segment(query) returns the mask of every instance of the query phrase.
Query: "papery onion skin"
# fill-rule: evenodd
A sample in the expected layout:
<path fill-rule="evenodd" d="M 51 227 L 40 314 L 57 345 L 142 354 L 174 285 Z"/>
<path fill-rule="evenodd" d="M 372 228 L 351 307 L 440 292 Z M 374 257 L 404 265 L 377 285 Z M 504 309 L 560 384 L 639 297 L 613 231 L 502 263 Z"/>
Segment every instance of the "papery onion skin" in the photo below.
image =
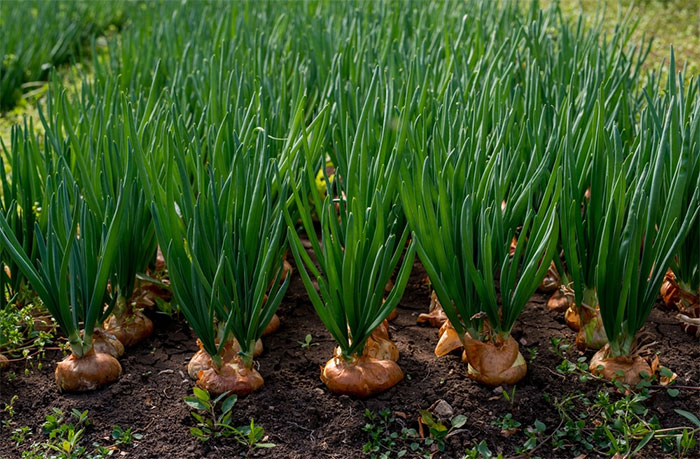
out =
<path fill-rule="evenodd" d="M 199 371 L 198 378 L 196 384 L 199 387 L 206 390 L 213 395 L 220 395 L 227 392 L 241 396 L 247 395 L 259 389 L 264 383 L 262 376 L 253 368 L 246 368 L 240 360 L 234 360 L 223 364 L 219 370 L 212 368 Z"/>
<path fill-rule="evenodd" d="M 275 333 L 279 328 L 281 324 L 280 317 L 276 314 L 274 314 L 262 334 L 263 337 Z"/>
<path fill-rule="evenodd" d="M 443 324 L 438 333 L 439 336 L 439 340 L 435 348 L 434 352 L 436 356 L 441 357 L 448 354 L 453 351 L 459 349 L 463 346 L 463 342 L 449 320 Z"/>
<path fill-rule="evenodd" d="M 573 330 L 578 332 L 581 327 L 581 321 L 578 309 L 574 303 L 571 303 L 567 310 L 565 312 L 565 320 L 567 325 Z"/>
<path fill-rule="evenodd" d="M 210 355 L 204 350 L 201 342 L 198 338 L 197 342 L 199 349 L 189 361 L 187 367 L 188 374 L 193 379 L 198 379 L 200 371 L 214 368 L 214 365 Z M 231 362 L 239 359 L 238 353 L 240 352 L 240 347 L 236 339 L 234 338 L 226 345 L 222 354 L 222 361 L 225 363 Z M 258 339 L 255 344 L 253 357 L 258 357 L 264 350 L 262 341 Z"/>
<path fill-rule="evenodd" d="M 635 386 L 641 382 L 643 372 L 650 377 L 653 373 L 652 368 L 645 358 L 638 355 L 609 357 L 610 349 L 608 343 L 591 358 L 589 367 L 590 371 L 595 375 L 602 377 L 611 381 L 616 380 L 628 385 Z M 618 373 L 620 371 L 624 373 L 621 377 Z"/>
<path fill-rule="evenodd" d="M 576 341 L 576 345 L 578 349 L 584 351 L 587 349 L 597 350 L 603 347 L 607 342 L 607 337 L 599 309 L 592 310 L 591 308 L 583 307 L 579 316 L 581 320 L 581 325 L 577 334 Z"/>
<path fill-rule="evenodd" d="M 366 342 L 363 354 L 378 360 L 391 360 L 395 362 L 399 361 L 399 351 L 397 345 L 389 338 L 389 328 L 388 319 L 385 319 L 372 333 Z M 342 351 L 338 348 L 335 355 L 340 356 Z"/>
<path fill-rule="evenodd" d="M 464 346 L 463 361 L 468 362 L 468 377 L 493 388 L 504 384 L 512 385 L 524 378 L 527 372 L 527 366 L 525 360 L 519 350 L 518 343 L 510 336 L 500 343 L 478 341 L 472 338 L 468 334 L 463 338 Z"/>
<path fill-rule="evenodd" d="M 391 360 L 379 360 L 365 355 L 348 361 L 341 357 L 335 357 L 328 361 L 325 366 L 321 368 L 321 380 L 333 393 L 364 398 L 380 393 L 387 390 L 395 385 L 403 379 L 403 373 L 397 363 Z"/>
<path fill-rule="evenodd" d="M 442 307 L 437 298 L 435 291 L 432 291 L 430 297 L 431 299 L 428 313 L 423 313 L 419 315 L 417 319 L 417 323 L 428 323 L 431 327 L 438 328 L 442 327 L 443 325 L 448 319 Z"/>
<path fill-rule="evenodd" d="M 93 348 L 96 353 L 106 353 L 117 359 L 124 355 L 125 350 L 124 346 L 116 336 L 105 330 L 97 327 L 93 332 Z"/>
<path fill-rule="evenodd" d="M 73 353 L 57 364 L 55 375 L 55 379 L 60 391 L 71 392 L 81 392 L 93 390 L 118 380 L 122 372 L 122 368 L 117 359 L 108 354 L 102 353 L 96 353 L 92 348 L 87 354 L 82 357 L 76 357 Z"/>
<path fill-rule="evenodd" d="M 9 366 L 9 360 L 7 357 L 0 353 L 0 369 L 3 369 Z"/>
<path fill-rule="evenodd" d="M 568 308 L 573 306 L 573 302 L 570 296 L 565 294 L 561 290 L 557 290 L 550 298 L 547 302 L 547 306 L 550 311 L 557 312 L 565 312 Z"/>
<path fill-rule="evenodd" d="M 663 300 L 666 307 L 670 309 L 675 309 L 677 304 L 681 299 L 679 287 L 675 283 L 675 275 L 672 270 L 669 269 L 665 274 L 664 279 L 660 291 Z"/>
<path fill-rule="evenodd" d="M 539 291 L 545 293 L 550 293 L 555 291 L 559 287 L 560 283 L 560 278 L 555 265 L 552 261 L 548 270 L 545 276 L 539 285 L 538 288 Z"/>
<path fill-rule="evenodd" d="M 112 334 L 126 347 L 132 346 L 142 341 L 147 338 L 153 333 L 154 327 L 153 322 L 139 310 L 129 310 L 126 314 L 118 316 L 112 315 L 105 321 L 104 326 L 105 330 Z"/>

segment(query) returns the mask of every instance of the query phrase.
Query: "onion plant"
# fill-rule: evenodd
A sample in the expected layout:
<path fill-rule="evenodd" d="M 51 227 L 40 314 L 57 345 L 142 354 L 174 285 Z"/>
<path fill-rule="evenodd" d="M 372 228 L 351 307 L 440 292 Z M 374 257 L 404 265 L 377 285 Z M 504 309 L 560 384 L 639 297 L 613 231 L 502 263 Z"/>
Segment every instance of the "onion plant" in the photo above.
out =
<path fill-rule="evenodd" d="M 638 382 L 643 373 L 651 374 L 653 369 L 645 358 L 645 347 L 639 342 L 639 332 L 644 325 L 655 303 L 667 269 L 697 216 L 700 187 L 691 170 L 694 152 L 674 147 L 679 132 L 684 132 L 677 114 L 684 103 L 680 95 L 670 97 L 662 113 L 652 102 L 643 113 L 633 153 L 625 157 L 618 134 L 614 129 L 605 137 L 606 141 L 595 153 L 605 179 L 600 195 L 604 204 L 601 215 L 603 229 L 598 245 L 595 280 L 602 318 L 609 343 L 594 356 L 590 364 L 591 370 L 610 379 L 619 378 L 630 384 Z M 671 177 L 664 187 L 664 176 Z M 671 151 L 677 157 L 671 162 Z M 621 377 L 617 374 L 621 371 L 625 374 Z"/>
<path fill-rule="evenodd" d="M 386 390 L 404 378 L 396 362 L 398 353 L 382 324 L 397 305 L 407 284 L 413 263 L 415 250 L 413 244 L 403 253 L 409 232 L 399 206 L 397 193 L 399 156 L 392 146 L 396 144 L 393 129 L 388 129 L 394 108 L 389 90 L 386 98 L 377 98 L 374 82 L 363 101 L 354 134 L 347 137 L 348 131 L 337 131 L 334 146 L 345 160 L 341 175 L 330 181 L 322 167 L 327 189 L 324 197 L 316 192 L 316 176 L 319 165 L 325 159 L 319 152 L 324 150 L 329 117 L 329 106 L 320 111 L 303 135 L 304 175 L 292 184 L 294 200 L 303 229 L 310 242 L 314 259 L 305 249 L 290 212 L 286 212 L 291 249 L 310 300 L 319 317 L 338 345 L 335 355 L 321 370 L 321 379 L 332 392 L 364 397 Z M 400 267 L 393 287 L 385 298 L 385 287 L 400 262 Z M 312 220 L 313 211 L 320 219 L 320 236 Z M 311 195 L 311 206 L 306 200 Z"/>
<path fill-rule="evenodd" d="M 43 159 L 38 147 L 39 139 L 32 134 L 34 127 L 32 121 L 25 121 L 24 127 L 12 126 L 9 150 L 1 139 L 2 155 L 0 159 L 0 182 L 2 189 L 0 204 L 1 211 L 13 233 L 30 259 L 34 259 L 38 250 L 34 234 L 36 223 L 42 228 L 40 213 L 45 203 L 44 185 L 46 172 Z M 0 254 L 0 261 L 4 264 L 4 268 L 0 273 L 0 310 L 7 306 L 9 302 L 19 305 L 29 298 L 23 298 L 22 290 L 26 285 L 26 278 L 8 251 L 2 250 Z"/>
<path fill-rule="evenodd" d="M 147 194 L 153 198 L 152 210 L 156 232 L 168 269 L 175 300 L 184 316 L 200 340 L 202 350 L 189 365 L 199 367 L 197 385 L 215 393 L 232 391 L 240 395 L 252 392 L 262 385 L 263 379 L 253 366 L 256 345 L 279 305 L 288 286 L 289 278 L 281 284 L 281 271 L 278 267 L 284 251 L 285 233 L 283 211 L 285 203 L 285 186 L 281 181 L 266 136 L 261 133 L 244 145 L 234 136 L 233 143 L 219 143 L 214 154 L 230 154 L 231 162 L 226 169 L 221 170 L 204 163 L 201 144 L 186 138 L 175 139 L 188 151 L 174 149 L 174 158 L 164 164 L 147 163 L 142 156 L 140 164 Z M 189 160 L 195 164 L 194 184 L 186 164 Z M 229 117 L 221 126 L 222 130 L 232 128 Z M 164 173 L 162 183 L 156 179 L 162 166 Z"/>
<path fill-rule="evenodd" d="M 429 134 L 408 141 L 413 147 L 412 159 L 401 166 L 401 198 L 419 256 L 458 340 L 464 343 L 470 377 L 489 385 L 516 382 L 525 375 L 526 365 L 510 333 L 519 315 L 549 268 L 557 243 L 558 224 L 555 215 L 561 184 L 555 173 L 547 180 L 550 168 L 557 170 L 558 162 L 550 149 L 537 164 L 527 162 L 517 155 L 507 156 L 508 143 L 522 138 L 519 129 L 530 129 L 525 123 L 518 129 L 513 112 L 506 110 L 510 103 L 493 101 L 512 93 L 505 78 L 486 90 L 470 95 L 474 108 L 470 110 L 458 110 L 458 97 L 447 92 L 444 100 L 436 103 L 437 119 Z M 510 253 L 511 242 L 516 237 L 517 241 L 514 252 Z M 429 144 L 421 143 L 421 139 L 430 139 Z"/>
<path fill-rule="evenodd" d="M 607 341 L 598 309 L 595 279 L 604 221 L 603 217 L 605 210 L 606 162 L 603 156 L 593 154 L 598 149 L 603 148 L 604 113 L 603 104 L 597 104 L 589 117 L 577 116 L 574 121 L 574 111 L 564 108 L 563 115 L 566 134 L 562 144 L 563 158 L 562 176 L 563 186 L 559 214 L 560 220 L 561 244 L 566 262 L 566 276 L 571 282 L 562 286 L 564 295 L 573 297 L 573 303 L 566 311 L 567 323 L 578 331 L 576 343 L 581 349 L 589 348 L 600 349 Z"/>
<path fill-rule="evenodd" d="M 4 215 L 0 215 L 0 242 L 16 263 L 68 339 L 72 354 L 57 365 L 56 372 L 56 382 L 61 390 L 72 391 L 90 390 L 117 379 L 121 373 L 119 362 L 111 355 L 94 351 L 93 337 L 96 327 L 108 314 L 110 308 L 105 302 L 107 295 L 107 283 L 123 232 L 122 223 L 128 200 L 120 193 L 115 201 L 110 201 L 106 204 L 111 210 L 109 219 L 103 219 L 89 208 L 82 196 L 63 158 L 59 157 L 56 161 L 57 167 L 49 172 L 46 189 L 50 195 L 47 208 L 46 228 L 43 232 L 35 223 L 35 235 L 37 247 L 37 258 L 32 260 L 16 236 Z M 133 177 L 133 166 L 124 178 Z"/>
<path fill-rule="evenodd" d="M 149 204 L 138 177 L 134 176 L 126 183 L 121 182 L 129 161 L 133 161 L 136 143 L 143 142 L 145 125 L 139 118 L 147 119 L 155 125 L 159 118 L 152 113 L 154 102 L 147 102 L 136 107 L 132 106 L 117 90 L 116 84 L 112 83 L 100 94 L 84 95 L 78 101 L 68 102 L 66 94 L 57 87 L 48 98 L 46 116 L 40 111 L 47 139 L 53 147 L 54 153 L 68 157 L 86 203 L 98 215 L 108 219 L 112 209 L 106 204 L 114 201 L 121 192 L 129 195 L 129 212 L 124 216 L 123 229 L 124 233 L 110 275 L 109 291 L 116 304 L 113 314 L 105 324 L 105 329 L 116 336 L 125 346 L 130 346 L 149 336 L 153 329 L 153 324 L 131 301 L 135 288 L 136 276 L 144 273 L 155 257 L 157 245 Z M 62 141 L 65 132 L 66 141 Z"/>
<path fill-rule="evenodd" d="M 55 3 L 38 0 L 28 0 L 20 2 L 0 2 L 0 34 L 3 38 L 0 44 L 0 111 L 5 111 L 13 107 L 23 96 L 23 84 L 28 83 L 30 88 L 36 89 L 39 80 L 45 78 L 53 66 L 61 64 L 76 56 L 80 51 L 81 46 L 91 37 L 111 26 L 121 26 L 128 10 L 124 1 L 101 2 L 97 8 L 95 4 L 78 0 L 69 0 Z M 43 37 L 39 41 L 34 37 Z"/>
<path fill-rule="evenodd" d="M 693 78 L 685 85 L 685 72 L 676 75 L 675 60 L 672 51 L 665 98 L 660 103 L 666 106 L 671 99 L 675 99 L 674 110 L 670 115 L 672 119 L 672 128 L 669 134 L 669 146 L 671 158 L 674 163 L 683 158 L 687 158 L 689 179 L 692 185 L 700 176 L 700 105 L 697 101 L 700 94 L 700 80 Z M 692 321 L 700 316 L 700 219 L 696 218 L 690 226 L 687 235 L 680 244 L 676 254 L 671 261 L 671 267 L 662 286 L 662 296 L 667 305 L 679 307 L 680 312 L 679 318 L 684 322 L 683 327 L 690 332 L 698 330 L 697 324 Z M 691 205 L 695 189 L 691 186 L 685 188 L 680 207 L 680 219 L 697 210 Z M 666 181 L 672 178 L 671 174 L 666 174 Z"/>

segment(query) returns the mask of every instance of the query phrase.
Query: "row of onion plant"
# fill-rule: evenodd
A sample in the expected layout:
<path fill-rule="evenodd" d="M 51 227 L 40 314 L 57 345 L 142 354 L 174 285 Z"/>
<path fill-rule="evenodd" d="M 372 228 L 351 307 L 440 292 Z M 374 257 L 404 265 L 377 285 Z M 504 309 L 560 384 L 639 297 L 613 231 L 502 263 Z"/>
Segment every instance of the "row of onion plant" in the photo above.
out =
<path fill-rule="evenodd" d="M 217 394 L 231 392 L 241 395 L 256 391 L 264 382 L 254 365 L 254 359 L 262 351 L 260 339 L 273 318 L 289 283 L 289 275 L 283 280 L 281 262 L 285 247 L 284 209 L 287 203 L 285 180 L 280 176 L 269 138 L 263 130 L 253 129 L 261 120 L 255 108 L 260 99 L 254 98 L 242 122 L 250 131 L 236 129 L 234 117 L 227 117 L 216 130 L 234 135 L 214 138 L 202 144 L 182 123 L 172 125 L 171 160 L 161 164 L 142 154 L 140 165 L 144 179 L 144 187 L 151 201 L 156 232 L 167 265 L 174 296 L 183 315 L 199 338 L 200 350 L 189 363 L 188 370 L 199 386 Z"/>
<path fill-rule="evenodd" d="M 0 216 L 0 241 L 68 339 L 71 354 L 57 365 L 55 376 L 59 389 L 69 391 L 91 390 L 118 379 L 123 369 L 113 355 L 115 343 L 104 339 L 99 332 L 99 326 L 115 305 L 107 303 L 107 285 L 123 232 L 122 224 L 128 199 L 122 191 L 125 184 L 136 180 L 132 163 L 120 181 L 118 197 L 103 204 L 110 209 L 108 220 L 91 210 L 81 195 L 80 190 L 63 156 L 57 156 L 49 161 L 46 192 L 49 196 L 46 210 L 46 227 L 43 231 L 35 224 L 37 254 L 34 260 L 25 250 L 4 216 Z"/>

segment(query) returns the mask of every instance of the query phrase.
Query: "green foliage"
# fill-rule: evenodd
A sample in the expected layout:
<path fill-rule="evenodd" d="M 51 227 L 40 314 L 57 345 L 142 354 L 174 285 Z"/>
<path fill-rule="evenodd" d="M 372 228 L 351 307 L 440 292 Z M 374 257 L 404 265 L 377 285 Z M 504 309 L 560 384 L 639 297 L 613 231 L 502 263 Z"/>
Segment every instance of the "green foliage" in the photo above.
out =
<path fill-rule="evenodd" d="M 458 415 L 452 418 L 447 426 L 443 424 L 443 420 L 436 419 L 428 410 L 420 410 L 420 420 L 427 428 L 427 436 L 421 436 L 415 428 L 408 428 L 403 418 L 399 417 L 389 409 L 383 409 L 375 413 L 367 409 L 364 414 L 366 421 L 363 431 L 368 434 L 368 441 L 363 447 L 363 453 L 374 458 L 387 459 L 393 457 L 418 457 L 429 458 L 438 451 L 445 451 L 445 440 L 450 436 L 455 434 L 465 425 L 467 420 L 466 416 Z"/>
<path fill-rule="evenodd" d="M 208 392 L 195 386 L 193 396 L 184 397 L 185 403 L 193 409 L 191 415 L 197 422 L 197 426 L 190 428 L 190 433 L 196 438 L 203 442 L 219 437 L 226 438 L 233 436 L 235 440 L 249 449 L 268 448 L 275 448 L 274 443 L 262 442 L 265 438 L 264 429 L 258 425 L 251 419 L 250 424 L 237 427 L 231 426 L 232 410 L 237 400 L 237 396 L 225 393 L 212 400 Z"/>
<path fill-rule="evenodd" d="M 92 333 L 97 323 L 104 319 L 109 310 L 104 303 L 108 278 L 111 271 L 116 249 L 120 242 L 122 217 L 126 204 L 120 195 L 117 201 L 108 203 L 113 211 L 109 220 L 102 220 L 89 209 L 83 200 L 79 198 L 79 191 L 63 159 L 59 158 L 56 163 L 56 172 L 47 178 L 47 189 L 51 191 L 47 212 L 47 226 L 44 235 L 35 224 L 39 263 L 35 264 L 20 244 L 5 218 L 0 215 L 0 243 L 10 254 L 69 340 L 72 352 L 79 358 L 92 349 Z M 134 168 L 130 168 L 124 180 L 128 179 Z"/>
<path fill-rule="evenodd" d="M 323 199 L 316 191 L 316 178 L 328 117 L 328 111 L 325 107 L 303 134 L 304 172 L 300 180 L 291 182 L 295 204 L 316 260 L 310 257 L 303 245 L 290 212 L 286 212 L 291 249 L 307 292 L 318 315 L 337 343 L 345 359 L 360 355 L 370 334 L 396 307 L 407 284 L 414 257 L 413 244 L 403 253 L 409 233 L 397 200 L 397 155 L 391 153 L 397 140 L 389 127 L 391 109 L 391 89 L 387 88 L 387 98 L 379 99 L 376 87 L 381 77 L 375 72 L 370 84 L 369 91 L 362 104 L 354 134 L 341 130 L 335 143 L 337 158 L 343 158 L 333 181 L 329 180 L 324 171 L 327 193 Z M 404 255 L 393 289 L 385 298 L 385 288 Z M 311 211 L 320 217 L 320 238 L 316 233 Z M 313 207 L 306 204 L 305 196 L 313 196 Z M 378 112 L 383 117 L 375 123 L 370 121 Z M 373 108 L 384 102 L 379 112 Z"/>
<path fill-rule="evenodd" d="M 132 432 L 132 428 L 130 427 L 125 430 L 118 426 L 113 426 L 112 438 L 117 445 L 123 445 L 128 446 L 133 444 L 134 440 L 138 441 L 143 438 L 143 434 Z"/>
<path fill-rule="evenodd" d="M 286 185 L 280 179 L 276 163 L 271 156 L 270 146 L 262 133 L 249 139 L 247 143 L 240 143 L 242 139 L 233 138 L 231 144 L 221 143 L 212 154 L 212 163 L 216 162 L 218 155 L 228 155 L 230 162 L 222 170 L 205 163 L 196 140 L 182 135 L 181 142 L 192 142 L 193 157 L 188 157 L 178 149 L 174 158 L 165 165 L 165 183 L 158 182 L 156 169 L 141 159 L 143 182 L 149 196 L 153 199 L 152 209 L 157 236 L 166 261 L 174 295 L 183 314 L 215 362 L 220 365 L 220 353 L 231 335 L 241 344 L 241 355 L 247 365 L 252 363 L 254 346 L 277 309 L 289 284 L 289 278 L 282 284 L 280 264 L 284 250 L 283 208 L 285 204 Z M 189 161 L 194 162 L 195 184 L 190 183 L 187 167 Z M 230 119 L 222 124 L 222 129 L 230 126 Z"/>
<path fill-rule="evenodd" d="M 41 83 L 52 68 L 78 56 L 82 46 L 93 36 L 111 26 L 119 26 L 124 20 L 127 2 L 121 0 L 111 1 L 86 2 L 79 0 L 64 0 L 60 2 L 47 2 L 39 0 L 27 0 L 22 2 L 0 1 L 0 35 L 3 39 L 0 43 L 0 112 L 8 110 L 21 99 L 27 81 L 32 89 Z"/>
<path fill-rule="evenodd" d="M 50 457 L 60 459 L 77 459 L 82 458 L 99 459 L 112 456 L 115 450 L 93 443 L 91 450 L 84 445 L 85 430 L 92 424 L 88 416 L 88 410 L 81 412 L 73 408 L 68 416 L 61 409 L 53 408 L 51 414 L 47 415 L 41 429 L 41 433 L 45 436 L 44 440 L 34 442 L 29 449 L 22 451 L 22 458 L 35 459 Z"/>

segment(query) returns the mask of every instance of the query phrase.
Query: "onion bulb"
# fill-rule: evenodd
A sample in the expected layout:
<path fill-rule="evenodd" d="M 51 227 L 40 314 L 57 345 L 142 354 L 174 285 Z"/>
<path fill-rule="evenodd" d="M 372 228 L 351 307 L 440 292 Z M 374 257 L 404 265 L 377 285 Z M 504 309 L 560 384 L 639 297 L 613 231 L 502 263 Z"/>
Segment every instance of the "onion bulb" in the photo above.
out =
<path fill-rule="evenodd" d="M 262 334 L 262 336 L 267 336 L 276 332 L 279 328 L 281 324 L 281 322 L 279 316 L 275 313 L 266 327 Z"/>
<path fill-rule="evenodd" d="M 555 312 L 564 312 L 573 305 L 573 300 L 571 296 L 572 295 L 568 295 L 560 290 L 557 290 L 550 298 L 547 302 L 547 306 L 550 311 Z"/>
<path fill-rule="evenodd" d="M 120 340 L 113 334 L 101 328 L 96 328 L 93 332 L 93 348 L 96 353 L 105 353 L 110 355 L 115 358 L 119 358 L 124 354 L 125 350 L 124 346 Z"/>
<path fill-rule="evenodd" d="M 635 353 L 625 356 L 611 357 L 609 344 L 607 344 L 591 358 L 589 369 L 593 374 L 609 380 L 617 380 L 622 383 L 634 386 L 641 382 L 643 373 L 650 377 L 657 370 L 651 366 L 658 367 L 658 361 L 652 366 L 645 357 Z"/>
<path fill-rule="evenodd" d="M 512 385 L 518 382 L 526 375 L 527 367 L 525 360 L 520 352 L 518 343 L 510 336 L 504 340 L 497 337 L 496 341 L 483 342 L 472 338 L 467 334 L 463 338 L 464 348 L 462 360 L 468 362 L 468 377 L 488 386 L 495 387 L 504 384 Z"/>
<path fill-rule="evenodd" d="M 192 379 L 198 379 L 200 371 L 214 368 L 214 365 L 210 355 L 203 349 L 202 343 L 198 338 L 197 343 L 200 349 L 196 352 L 187 365 L 187 369 L 188 373 Z M 234 338 L 225 345 L 222 355 L 222 361 L 225 363 L 233 361 L 238 359 L 238 353 L 241 351 L 240 346 L 235 338 Z M 263 344 L 260 339 L 256 341 L 254 350 L 253 357 L 257 357 L 263 353 Z"/>
<path fill-rule="evenodd" d="M 342 357 L 335 356 L 321 368 L 321 379 L 332 392 L 362 398 L 368 397 L 384 391 L 394 386 L 403 379 L 403 373 L 397 363 L 392 360 L 381 360 L 365 355 L 347 360 Z"/>
<path fill-rule="evenodd" d="M 208 391 L 211 395 L 219 395 L 227 392 L 241 396 L 250 394 L 258 389 L 263 385 L 264 381 L 258 371 L 253 368 L 246 368 L 240 359 L 236 358 L 228 362 L 224 363 L 220 369 L 210 368 L 199 371 L 196 383 L 197 386 Z"/>
<path fill-rule="evenodd" d="M 417 319 L 417 323 L 428 323 L 431 327 L 438 328 L 442 327 L 444 323 L 448 320 L 434 290 L 432 291 L 430 297 L 430 301 L 429 312 L 420 314 Z"/>
<path fill-rule="evenodd" d="M 112 315 L 105 321 L 104 326 L 105 330 L 112 334 L 126 347 L 130 347 L 147 338 L 152 334 L 154 327 L 152 321 L 138 309 L 135 310 L 129 306 L 123 314 L 116 315 Z"/>
<path fill-rule="evenodd" d="M 88 353 L 81 357 L 72 354 L 57 364 L 55 375 L 55 379 L 60 391 L 73 392 L 79 392 L 93 390 L 115 381 L 119 378 L 122 372 L 122 368 L 117 359 L 108 354 L 102 353 L 96 353 L 94 349 L 90 349 Z"/>

